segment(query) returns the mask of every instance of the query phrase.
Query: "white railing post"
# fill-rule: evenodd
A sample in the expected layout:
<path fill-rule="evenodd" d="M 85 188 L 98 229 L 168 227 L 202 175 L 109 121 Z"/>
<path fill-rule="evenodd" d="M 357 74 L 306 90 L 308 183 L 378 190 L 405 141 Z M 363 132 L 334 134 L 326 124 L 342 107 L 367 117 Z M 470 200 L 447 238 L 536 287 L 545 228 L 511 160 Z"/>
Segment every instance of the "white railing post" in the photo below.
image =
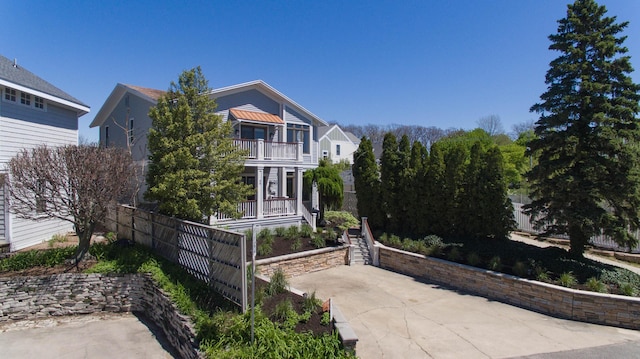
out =
<path fill-rule="evenodd" d="M 303 159 L 303 143 L 299 142 L 297 147 L 296 160 L 298 161 L 302 161 Z"/>
<path fill-rule="evenodd" d="M 256 158 L 259 160 L 263 160 L 264 158 L 265 150 L 264 141 L 263 139 L 258 139 L 256 143 L 257 147 L 257 154 Z"/>

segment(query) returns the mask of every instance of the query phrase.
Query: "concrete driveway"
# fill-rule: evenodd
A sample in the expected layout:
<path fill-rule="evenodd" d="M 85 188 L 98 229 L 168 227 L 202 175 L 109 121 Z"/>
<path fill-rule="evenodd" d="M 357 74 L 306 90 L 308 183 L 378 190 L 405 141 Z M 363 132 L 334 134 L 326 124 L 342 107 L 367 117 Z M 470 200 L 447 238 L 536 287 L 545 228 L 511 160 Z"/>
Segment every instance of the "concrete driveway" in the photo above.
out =
<path fill-rule="evenodd" d="M 311 292 L 315 290 L 319 299 L 332 297 L 358 336 L 357 355 L 362 359 L 385 358 L 506 358 L 558 352 L 569 356 L 536 356 L 536 358 L 551 357 L 563 358 L 584 357 L 585 349 L 598 347 L 593 358 L 607 357 L 607 348 L 622 349 L 622 358 L 626 352 L 636 357 L 640 341 L 640 332 L 629 330 L 558 319 L 433 284 L 422 282 L 410 277 L 371 266 L 356 265 L 337 267 L 327 270 L 304 275 L 290 279 L 291 286 L 300 290 Z"/>

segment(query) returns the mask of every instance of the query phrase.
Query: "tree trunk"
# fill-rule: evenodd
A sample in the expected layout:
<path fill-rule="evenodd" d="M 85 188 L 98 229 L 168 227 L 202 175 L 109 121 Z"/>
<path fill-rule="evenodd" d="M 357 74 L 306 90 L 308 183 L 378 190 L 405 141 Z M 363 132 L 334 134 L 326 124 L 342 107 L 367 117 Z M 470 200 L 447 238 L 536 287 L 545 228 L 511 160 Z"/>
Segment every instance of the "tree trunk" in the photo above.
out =
<path fill-rule="evenodd" d="M 582 257 L 589 240 L 589 236 L 585 233 L 579 225 L 573 224 L 569 226 L 570 249 L 569 253 L 577 257 Z"/>
<path fill-rule="evenodd" d="M 74 255 L 74 262 L 77 267 L 84 257 L 89 250 L 90 245 L 90 241 L 92 236 L 95 225 L 93 224 L 88 224 L 90 225 L 84 226 L 84 230 L 80 230 L 78 226 L 76 226 L 76 234 L 78 235 L 79 241 L 77 249 Z"/>

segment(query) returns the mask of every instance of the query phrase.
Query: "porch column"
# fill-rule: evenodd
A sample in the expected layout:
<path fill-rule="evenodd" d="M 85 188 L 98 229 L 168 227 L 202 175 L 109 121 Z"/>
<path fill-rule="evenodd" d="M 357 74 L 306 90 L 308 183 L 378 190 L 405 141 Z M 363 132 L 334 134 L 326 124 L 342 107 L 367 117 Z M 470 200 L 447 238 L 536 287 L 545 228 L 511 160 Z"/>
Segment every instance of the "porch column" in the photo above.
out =
<path fill-rule="evenodd" d="M 285 167 L 282 167 L 278 168 L 278 185 L 279 183 L 278 197 L 285 197 L 287 194 L 287 178 L 286 173 L 287 175 L 286 169 Z"/>
<path fill-rule="evenodd" d="M 256 218 L 259 219 L 263 218 L 264 196 L 264 185 L 263 180 L 264 174 L 264 167 L 259 165 L 256 169 Z"/>
<path fill-rule="evenodd" d="M 296 215 L 302 215 L 302 200 L 303 194 L 302 196 L 303 188 L 303 169 L 299 167 L 295 167 L 296 179 Z"/>

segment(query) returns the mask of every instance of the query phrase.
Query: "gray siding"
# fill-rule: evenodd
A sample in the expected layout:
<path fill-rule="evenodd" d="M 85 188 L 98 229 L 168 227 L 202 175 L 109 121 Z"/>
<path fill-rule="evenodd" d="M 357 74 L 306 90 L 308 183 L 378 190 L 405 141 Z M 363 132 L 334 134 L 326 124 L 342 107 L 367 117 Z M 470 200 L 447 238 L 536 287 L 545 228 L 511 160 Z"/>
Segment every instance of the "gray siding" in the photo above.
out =
<path fill-rule="evenodd" d="M 11 236 L 10 240 L 11 244 L 11 251 L 14 251 L 38 244 L 51 239 L 54 234 L 64 234 L 73 230 L 73 226 L 70 222 L 54 219 L 29 220 L 15 217 L 17 216 L 12 215 L 11 224 Z"/>
<path fill-rule="evenodd" d="M 2 105 L 0 108 L 0 117 L 6 117 L 21 120 L 35 124 L 53 126 L 64 129 L 74 130 L 78 130 L 78 126 L 77 115 L 75 111 L 70 110 L 48 103 L 46 105 L 46 111 L 39 110 L 22 105 L 16 102 L 9 102 L 2 100 Z"/>
<path fill-rule="evenodd" d="M 259 111 L 271 114 L 280 115 L 280 104 L 257 90 L 253 89 L 251 90 L 220 97 L 215 99 L 218 105 L 217 110 L 227 116 L 227 110 L 234 108 L 250 111 Z"/>
<path fill-rule="evenodd" d="M 129 129 L 129 120 L 133 119 L 134 124 L 133 131 L 134 142 L 131 149 L 134 160 L 137 161 L 148 159 L 147 142 L 147 137 L 148 131 L 151 127 L 151 120 L 148 115 L 150 108 L 156 104 L 139 97 L 128 94 L 126 94 L 121 100 L 107 119 L 100 127 L 100 143 L 104 145 L 106 142 L 106 126 L 109 126 L 109 147 L 127 147 L 127 132 Z M 127 96 L 129 97 L 128 101 L 129 105 L 127 107 Z"/>
<path fill-rule="evenodd" d="M 302 157 L 305 165 L 310 165 L 317 164 L 319 155 L 317 131 L 317 127 L 313 126 L 313 121 L 299 113 L 293 109 L 285 105 L 284 113 L 285 111 L 285 119 L 284 119 L 287 124 L 291 123 L 298 124 L 306 124 L 310 126 L 310 136 L 311 140 L 310 147 L 310 154 L 306 154 Z"/>

